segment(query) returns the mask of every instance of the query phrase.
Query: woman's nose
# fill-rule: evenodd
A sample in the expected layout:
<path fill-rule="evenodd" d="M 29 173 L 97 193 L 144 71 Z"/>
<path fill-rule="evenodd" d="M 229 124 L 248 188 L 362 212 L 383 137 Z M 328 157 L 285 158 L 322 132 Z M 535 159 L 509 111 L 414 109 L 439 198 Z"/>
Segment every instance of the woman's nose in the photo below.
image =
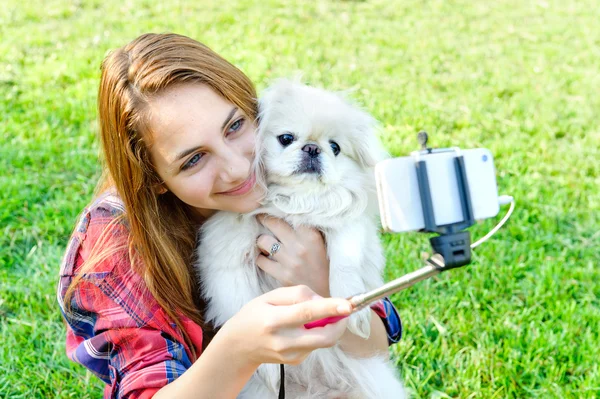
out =
<path fill-rule="evenodd" d="M 245 157 L 244 154 L 234 152 L 230 150 L 222 159 L 220 175 L 222 182 L 231 183 L 241 182 L 247 178 L 250 172 L 250 160 Z"/>

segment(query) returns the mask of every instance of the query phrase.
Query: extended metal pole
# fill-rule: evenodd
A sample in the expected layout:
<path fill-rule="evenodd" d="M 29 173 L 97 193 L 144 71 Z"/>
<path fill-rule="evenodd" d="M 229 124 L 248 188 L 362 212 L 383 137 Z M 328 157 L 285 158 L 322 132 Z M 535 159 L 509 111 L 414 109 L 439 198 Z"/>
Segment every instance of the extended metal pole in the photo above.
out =
<path fill-rule="evenodd" d="M 438 254 L 434 254 L 433 256 L 426 260 L 427 265 L 417 270 L 407 274 L 371 291 L 348 298 L 353 307 L 353 312 L 365 307 L 374 302 L 385 297 L 410 287 L 418 282 L 436 275 L 450 268 L 446 268 L 442 256 Z M 324 326 L 338 321 L 349 316 L 347 315 L 326 318 L 307 323 L 303 326 L 308 329 Z"/>
<path fill-rule="evenodd" d="M 443 258 L 437 254 L 426 260 L 427 265 L 417 270 L 400 277 L 376 289 L 363 294 L 356 295 L 348 299 L 350 300 L 356 311 L 376 301 L 395 293 L 410 287 L 418 282 L 431 277 L 440 273 L 444 270 Z"/>

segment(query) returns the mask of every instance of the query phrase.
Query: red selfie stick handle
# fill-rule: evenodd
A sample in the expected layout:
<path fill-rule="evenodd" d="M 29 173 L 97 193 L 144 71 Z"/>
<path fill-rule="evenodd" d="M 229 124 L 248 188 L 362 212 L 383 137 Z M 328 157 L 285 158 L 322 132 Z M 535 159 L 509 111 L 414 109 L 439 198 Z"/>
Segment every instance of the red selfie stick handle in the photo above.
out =
<path fill-rule="evenodd" d="M 318 327 L 323 327 L 326 325 L 335 323 L 343 319 L 349 317 L 347 316 L 337 316 L 333 317 L 329 317 L 304 324 L 305 329 L 310 329 Z"/>

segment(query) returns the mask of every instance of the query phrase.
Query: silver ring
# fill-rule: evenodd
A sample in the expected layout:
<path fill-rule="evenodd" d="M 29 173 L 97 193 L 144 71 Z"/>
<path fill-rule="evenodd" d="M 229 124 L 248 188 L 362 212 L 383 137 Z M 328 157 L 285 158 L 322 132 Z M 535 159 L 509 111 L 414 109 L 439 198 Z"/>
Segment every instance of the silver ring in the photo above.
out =
<path fill-rule="evenodd" d="M 281 248 L 281 244 L 279 242 L 275 242 L 271 247 L 269 254 L 271 258 L 272 257 L 276 254 L 276 252 Z"/>

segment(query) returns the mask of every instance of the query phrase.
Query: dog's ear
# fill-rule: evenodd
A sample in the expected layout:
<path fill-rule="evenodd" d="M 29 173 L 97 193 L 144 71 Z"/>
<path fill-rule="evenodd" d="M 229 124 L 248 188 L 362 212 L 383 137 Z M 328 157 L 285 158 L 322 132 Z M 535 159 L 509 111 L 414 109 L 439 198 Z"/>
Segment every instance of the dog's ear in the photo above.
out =
<path fill-rule="evenodd" d="M 269 125 L 269 122 L 271 118 L 273 109 L 277 103 L 282 101 L 285 89 L 285 85 L 275 85 L 269 86 L 261 95 L 258 101 L 258 115 L 257 119 L 258 127 L 258 133 L 257 141 L 260 142 L 262 137 L 264 134 L 264 127 Z"/>
<path fill-rule="evenodd" d="M 299 82 L 286 79 L 278 79 L 263 92 L 258 101 L 259 109 L 257 120 L 258 125 L 257 140 L 256 139 L 257 145 L 261 146 L 267 127 L 272 127 L 272 120 L 274 116 L 281 116 L 275 114 L 283 112 L 284 107 L 282 105 L 287 102 L 296 97 L 298 91 L 301 86 Z"/>
<path fill-rule="evenodd" d="M 264 161 L 264 153 L 265 149 L 263 144 L 265 135 L 265 127 L 267 124 L 270 115 L 267 115 L 269 107 L 266 104 L 264 98 L 260 98 L 258 103 L 259 105 L 259 111 L 256 122 L 257 126 L 254 148 L 254 160 L 252 165 L 252 169 L 255 174 L 256 180 L 256 184 L 265 191 L 267 186 L 266 179 Z"/>
<path fill-rule="evenodd" d="M 297 83 L 286 79 L 278 79 L 266 89 L 262 93 L 258 101 L 257 131 L 255 142 L 255 156 L 253 166 L 258 185 L 262 187 L 266 190 L 266 173 L 264 164 L 264 160 L 266 148 L 264 142 L 269 127 L 273 128 L 273 117 L 279 111 L 284 100 L 290 97 Z"/>
<path fill-rule="evenodd" d="M 301 84 L 300 81 L 281 78 L 274 81 L 262 94 L 259 100 L 259 118 L 263 119 L 268 112 L 285 99 L 290 97 L 293 91 L 298 89 Z"/>
<path fill-rule="evenodd" d="M 355 115 L 354 126 L 356 130 L 354 147 L 356 158 L 362 168 L 373 168 L 379 162 L 389 157 L 389 155 L 383 147 L 378 137 L 379 126 L 376 120 L 367 113 L 359 109 Z"/>

